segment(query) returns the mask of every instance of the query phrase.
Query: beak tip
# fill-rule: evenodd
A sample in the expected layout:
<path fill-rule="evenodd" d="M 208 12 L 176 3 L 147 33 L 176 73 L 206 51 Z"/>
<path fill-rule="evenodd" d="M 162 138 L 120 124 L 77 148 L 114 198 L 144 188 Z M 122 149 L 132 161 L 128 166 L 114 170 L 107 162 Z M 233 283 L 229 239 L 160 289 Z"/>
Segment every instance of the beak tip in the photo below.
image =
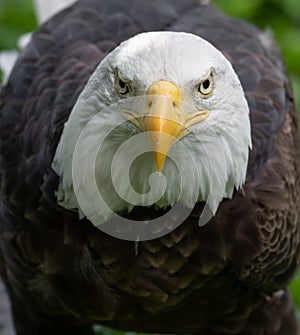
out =
<path fill-rule="evenodd" d="M 160 152 L 156 152 L 155 150 L 154 154 L 154 158 L 156 170 L 156 172 L 160 173 L 162 172 L 165 161 L 166 155 Z"/>

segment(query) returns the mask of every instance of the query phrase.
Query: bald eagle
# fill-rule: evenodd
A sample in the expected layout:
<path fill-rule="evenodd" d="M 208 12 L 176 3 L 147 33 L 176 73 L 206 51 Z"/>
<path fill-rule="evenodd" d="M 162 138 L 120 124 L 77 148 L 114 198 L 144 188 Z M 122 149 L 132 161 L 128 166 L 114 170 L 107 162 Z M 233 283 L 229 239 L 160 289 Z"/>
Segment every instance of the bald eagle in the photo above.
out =
<path fill-rule="evenodd" d="M 251 25 L 226 17 L 205 1 L 156 1 L 80 0 L 41 26 L 26 49 L 22 52 L 6 85 L 0 91 L 0 271 L 10 295 L 17 334 L 92 334 L 92 324 L 100 324 L 122 330 L 139 332 L 260 335 L 297 335 L 297 328 L 293 305 L 287 286 L 298 268 L 299 258 L 300 169 L 296 111 L 291 88 L 282 60 L 271 38 Z"/>

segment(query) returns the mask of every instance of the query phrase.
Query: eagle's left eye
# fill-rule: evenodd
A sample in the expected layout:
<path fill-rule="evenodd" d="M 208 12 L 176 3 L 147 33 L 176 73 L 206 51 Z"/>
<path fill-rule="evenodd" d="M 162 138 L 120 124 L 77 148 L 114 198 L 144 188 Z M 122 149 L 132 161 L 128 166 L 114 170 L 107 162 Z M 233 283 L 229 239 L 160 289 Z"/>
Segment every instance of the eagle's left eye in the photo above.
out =
<path fill-rule="evenodd" d="M 208 77 L 200 82 L 198 85 L 198 91 L 203 97 L 207 97 L 211 94 L 214 87 L 214 82 L 212 73 L 210 73 Z"/>

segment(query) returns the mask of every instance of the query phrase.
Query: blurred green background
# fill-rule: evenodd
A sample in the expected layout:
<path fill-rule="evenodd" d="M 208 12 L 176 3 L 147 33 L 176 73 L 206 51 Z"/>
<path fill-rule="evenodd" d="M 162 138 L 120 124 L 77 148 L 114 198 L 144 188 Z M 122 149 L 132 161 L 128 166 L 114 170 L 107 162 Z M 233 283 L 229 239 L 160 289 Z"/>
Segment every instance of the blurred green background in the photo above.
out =
<path fill-rule="evenodd" d="M 276 40 L 285 60 L 293 85 L 299 112 L 300 110 L 300 0 L 253 0 L 249 1 L 233 0 L 214 0 L 213 2 L 225 12 L 231 16 L 245 20 L 253 23 L 262 29 L 271 31 Z M 21 34 L 34 30 L 38 27 L 33 6 L 32 0 L 0 0 L 0 50 L 16 49 L 16 41 Z M 291 284 L 291 289 L 298 309 L 300 312 L 300 275 L 298 275 Z"/>
<path fill-rule="evenodd" d="M 277 44 L 282 53 L 284 59 L 293 84 L 298 110 L 300 112 L 300 25 L 300 0 L 253 0 L 249 1 L 231 0 L 213 0 L 212 2 L 229 15 L 252 23 L 264 30 L 270 31 L 277 42 Z"/>

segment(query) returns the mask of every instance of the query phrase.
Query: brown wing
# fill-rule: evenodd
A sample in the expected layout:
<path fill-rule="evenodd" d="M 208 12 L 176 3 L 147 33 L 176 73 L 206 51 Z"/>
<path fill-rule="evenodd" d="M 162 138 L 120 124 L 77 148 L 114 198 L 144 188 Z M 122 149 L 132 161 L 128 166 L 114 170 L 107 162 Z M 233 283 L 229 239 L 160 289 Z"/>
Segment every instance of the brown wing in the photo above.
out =
<path fill-rule="evenodd" d="M 296 115 L 291 89 L 280 57 L 269 37 L 248 24 L 225 17 L 209 5 L 200 4 L 198 0 L 181 1 L 177 0 L 81 0 L 43 25 L 20 57 L 8 83 L 2 90 L 0 100 L 1 197 L 0 208 L 1 246 L 7 280 L 14 306 L 14 312 L 19 334 L 83 333 L 86 325 L 96 322 L 128 330 L 159 332 L 213 334 L 297 334 L 290 296 L 284 291 L 273 296 L 274 292 L 285 287 L 296 270 L 299 259 L 299 147 L 297 136 Z M 169 30 L 193 32 L 207 39 L 219 48 L 232 63 L 242 82 L 251 111 L 253 149 L 251 150 L 246 185 L 229 200 L 224 200 L 216 215 L 208 225 L 199 228 L 197 216 L 202 205 L 175 231 L 160 239 L 136 244 L 115 239 L 102 233 L 85 220 L 78 221 L 77 214 L 66 211 L 56 204 L 55 191 L 59 182 L 50 165 L 65 122 L 80 92 L 99 61 L 121 41 L 140 32 L 151 30 Z M 137 217 L 153 216 L 153 209 L 137 209 L 131 214 Z"/>

